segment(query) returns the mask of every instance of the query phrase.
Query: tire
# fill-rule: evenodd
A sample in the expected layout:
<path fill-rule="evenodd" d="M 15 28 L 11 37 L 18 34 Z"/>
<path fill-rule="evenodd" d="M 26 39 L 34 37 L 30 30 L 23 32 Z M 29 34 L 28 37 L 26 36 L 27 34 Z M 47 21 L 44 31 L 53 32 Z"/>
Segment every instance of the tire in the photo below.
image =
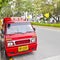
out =
<path fill-rule="evenodd" d="M 1 56 L 2 60 L 9 60 L 8 56 L 6 54 L 5 50 L 2 50 L 1 52 Z"/>

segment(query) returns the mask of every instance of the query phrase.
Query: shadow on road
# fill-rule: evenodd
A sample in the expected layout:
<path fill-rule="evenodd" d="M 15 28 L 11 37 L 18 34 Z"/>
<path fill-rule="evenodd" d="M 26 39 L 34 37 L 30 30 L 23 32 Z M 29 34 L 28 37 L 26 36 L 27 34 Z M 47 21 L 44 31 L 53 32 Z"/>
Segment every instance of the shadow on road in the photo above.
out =
<path fill-rule="evenodd" d="M 16 60 L 22 60 L 20 59 L 25 60 L 23 58 L 25 57 L 34 55 L 33 51 L 32 53 L 24 54 L 12 57 Z"/>

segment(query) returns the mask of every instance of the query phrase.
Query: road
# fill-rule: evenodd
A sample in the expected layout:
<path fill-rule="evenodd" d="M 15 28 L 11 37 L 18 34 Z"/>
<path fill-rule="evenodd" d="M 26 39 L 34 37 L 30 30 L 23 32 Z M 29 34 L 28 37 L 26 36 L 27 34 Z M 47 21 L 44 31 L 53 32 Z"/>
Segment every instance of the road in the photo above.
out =
<path fill-rule="evenodd" d="M 35 26 L 38 39 L 38 46 L 37 51 L 36 51 L 32 53 L 18 56 L 14 57 L 13 56 L 14 60 L 49 60 L 46 58 L 52 57 L 59 56 L 59 60 L 60 60 L 60 29 L 51 28 L 53 29 L 45 27 L 37 27 Z M 56 60 L 58 60 L 57 58 Z"/>

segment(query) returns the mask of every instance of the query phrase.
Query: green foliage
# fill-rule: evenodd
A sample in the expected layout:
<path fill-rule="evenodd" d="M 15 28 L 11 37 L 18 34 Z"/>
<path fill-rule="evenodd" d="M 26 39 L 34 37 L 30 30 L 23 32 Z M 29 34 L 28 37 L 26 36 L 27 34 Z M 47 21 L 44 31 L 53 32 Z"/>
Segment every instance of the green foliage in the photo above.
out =
<path fill-rule="evenodd" d="M 0 9 L 2 6 L 2 0 L 0 0 Z"/>
<path fill-rule="evenodd" d="M 26 11 L 30 12 L 33 11 L 33 8 L 31 0 L 18 0 L 20 1 L 16 1 L 16 7 L 18 10 L 23 12 L 24 11 L 25 12 Z"/>
<path fill-rule="evenodd" d="M 30 13 L 32 13 L 36 16 L 38 14 L 42 14 L 40 13 L 44 14 L 48 12 L 48 14 L 49 12 L 52 17 L 53 14 L 58 15 L 60 14 L 60 0 L 52 0 L 51 5 L 49 2 L 47 3 L 46 4 L 47 0 L 16 0 L 15 2 L 16 4 L 15 9 L 12 11 L 19 12 L 21 15 L 22 12 L 26 12 L 26 11 Z M 9 11 L 9 9 L 11 13 L 11 8 L 8 9 L 8 6 L 11 7 L 11 5 L 9 6 L 8 2 L 13 1 L 11 0 L 0 0 L 0 11 L 3 9 L 1 8 L 7 7 L 7 9 L 5 9 L 6 13 L 4 13 L 10 15 L 6 12 Z M 57 7 L 53 5 L 55 5 L 56 3 Z M 7 10 L 8 11 L 6 11 L 6 10 Z M 0 13 L 1 15 L 1 12 Z"/>
<path fill-rule="evenodd" d="M 8 1 L 9 0 L 0 0 L 0 11 L 2 7 L 7 5 Z"/>
<path fill-rule="evenodd" d="M 2 3 L 2 0 L 0 0 L 0 3 Z"/>
<path fill-rule="evenodd" d="M 43 26 L 55 27 L 59 27 L 60 29 L 60 23 L 58 24 L 47 24 L 43 23 L 43 24 L 36 22 L 32 22 L 31 21 L 32 25 Z"/>
<path fill-rule="evenodd" d="M 49 2 L 47 5 L 46 1 L 48 0 L 35 0 L 34 2 L 37 14 L 43 13 L 44 14 L 48 12 L 52 14 L 53 14 L 54 7 L 53 4 L 49 4 Z"/>

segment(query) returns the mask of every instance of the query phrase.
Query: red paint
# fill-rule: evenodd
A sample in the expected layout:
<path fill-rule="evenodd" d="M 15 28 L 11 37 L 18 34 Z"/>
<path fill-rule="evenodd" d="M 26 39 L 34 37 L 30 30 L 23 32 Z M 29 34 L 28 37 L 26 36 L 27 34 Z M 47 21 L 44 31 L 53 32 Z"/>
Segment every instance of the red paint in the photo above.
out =
<path fill-rule="evenodd" d="M 12 19 L 12 18 L 8 17 L 10 18 L 4 18 L 4 23 L 3 21 L 4 29 L 4 33 L 5 31 L 4 37 L 5 49 L 7 56 L 11 57 L 9 56 L 15 56 L 20 54 L 24 54 L 37 50 L 37 37 L 35 31 L 33 32 L 21 34 L 16 34 L 18 33 L 12 34 L 6 34 L 7 25 L 6 27 L 7 24 L 15 23 L 20 22 L 28 22 L 20 18 L 14 17 L 16 18 L 12 17 L 14 18 Z M 18 48 L 22 46 L 28 46 L 28 50 L 24 51 L 18 52 Z M 10 41 L 14 44 L 13 45 L 9 47 L 8 45 L 8 41 L 9 43 Z M 31 42 L 31 38 L 35 39 L 35 41 L 33 42 Z M 16 20 L 13 20 L 14 19 L 18 19 L 17 20 L 18 21 L 16 22 Z M 19 19 L 20 19 L 20 20 L 19 21 Z M 32 28 L 33 28 L 33 27 L 32 26 Z"/>

